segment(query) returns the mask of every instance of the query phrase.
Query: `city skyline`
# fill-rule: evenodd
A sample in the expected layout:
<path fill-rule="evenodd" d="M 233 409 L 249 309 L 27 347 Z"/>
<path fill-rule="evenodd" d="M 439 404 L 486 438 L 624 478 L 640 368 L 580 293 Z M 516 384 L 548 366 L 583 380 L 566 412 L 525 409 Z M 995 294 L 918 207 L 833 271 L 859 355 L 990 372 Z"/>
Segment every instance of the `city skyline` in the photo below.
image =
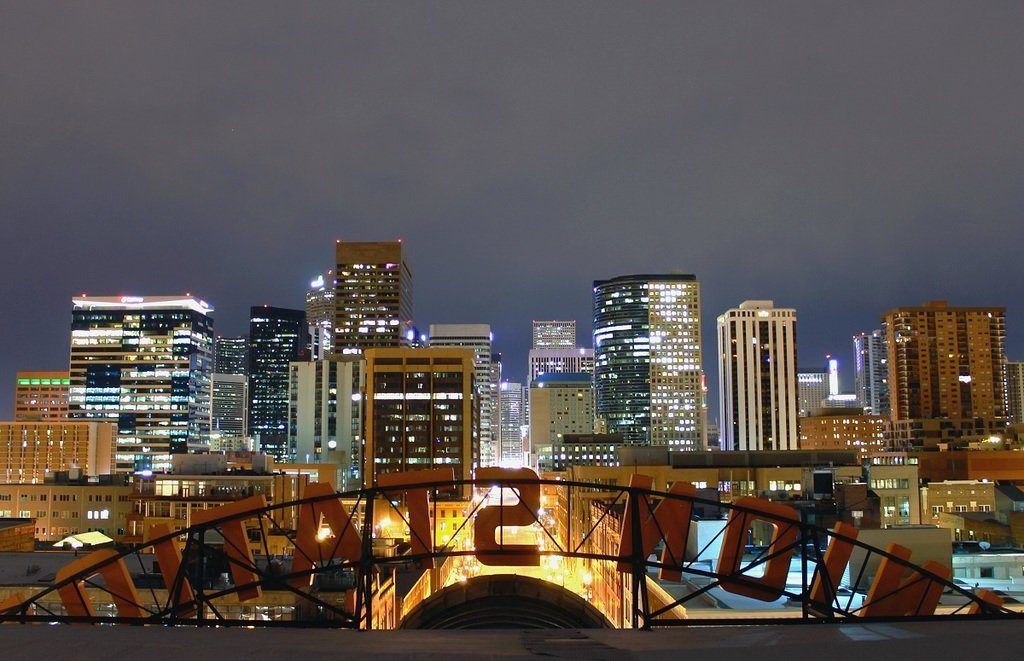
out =
<path fill-rule="evenodd" d="M 953 305 L 1007 307 L 1007 358 L 1024 358 L 1024 267 L 991 250 L 1024 239 L 1021 211 L 1024 92 L 1014 85 L 1024 7 L 987 8 L 982 31 L 975 8 L 907 3 L 872 10 L 663 6 L 636 12 L 630 7 L 415 7 L 396 15 L 383 6 L 279 14 L 254 8 L 243 16 L 207 8 L 168 17 L 138 5 L 100 16 L 88 7 L 63 6 L 56 21 L 44 7 L 9 7 L 0 34 L 0 72 L 9 100 L 0 111 L 4 177 L 0 177 L 0 219 L 10 251 L 0 268 L 5 284 L 0 301 L 11 312 L 2 328 L 0 415 L 11 418 L 16 371 L 67 369 L 68 300 L 84 291 L 100 296 L 196 293 L 213 304 L 216 334 L 243 335 L 252 305 L 301 309 L 309 281 L 334 266 L 334 240 L 404 240 L 416 279 L 415 323 L 488 323 L 511 379 L 522 382 L 532 319 L 576 319 L 581 346 L 591 333 L 591 282 L 633 273 L 693 272 L 701 280 L 709 412 L 717 411 L 717 372 L 711 344 L 715 317 L 742 299 L 772 299 L 800 314 L 799 364 L 813 367 L 831 353 L 843 362 L 844 390 L 852 389 L 852 334 L 878 329 L 884 310 L 942 299 Z"/>
<path fill-rule="evenodd" d="M 839 359 L 841 391 L 852 391 L 855 386 L 854 362 L 855 354 L 849 345 L 851 337 L 863 331 L 829 333 L 829 338 L 810 338 L 812 344 L 830 347 L 836 345 L 836 351 L 808 355 L 804 316 L 797 307 L 801 320 L 801 333 L 798 339 L 798 368 L 825 368 L 829 358 Z M 518 330 L 506 335 L 495 333 L 494 350 L 506 356 L 520 356 L 521 360 L 503 358 L 503 380 L 526 381 L 528 376 L 525 364 L 532 342 L 532 320 L 526 320 Z M 710 309 L 703 310 L 701 319 L 703 359 L 702 363 L 708 385 L 707 399 L 709 420 L 717 420 L 719 413 L 717 350 L 713 340 L 708 344 L 708 332 L 716 333 L 716 317 L 728 307 L 718 312 Z M 15 371 L 58 371 L 67 369 L 66 363 L 37 361 L 29 365 L 0 352 L 0 364 L 7 362 L 15 367 L 9 378 L 0 384 L 0 416 L 13 420 L 14 404 Z M 1016 316 L 1012 307 L 1007 307 L 1008 330 L 1006 341 L 1006 360 L 1013 361 L 1024 357 L 1024 332 L 1016 338 L 1012 321 Z M 229 338 L 234 335 L 247 335 L 249 315 L 244 315 L 243 324 L 233 324 L 229 333 L 219 322 L 219 314 L 212 312 L 215 336 Z M 592 348 L 592 318 L 584 317 L 577 320 L 580 336 L 578 341 L 583 348 Z M 302 308 L 302 298 L 307 290 L 301 279 L 295 288 L 297 307 Z M 473 324 L 478 322 L 463 321 L 459 322 L 433 322 L 433 325 Z M 889 307 L 923 305 L 927 300 L 907 302 Z M 432 324 L 413 319 L 418 329 L 427 328 Z M 116 296 L 136 297 L 140 292 L 131 291 L 127 293 L 121 291 Z M 974 305 L 969 302 L 951 301 L 953 305 Z M 56 356 L 61 352 L 59 348 L 48 352 Z M 883 316 L 880 312 L 876 325 L 880 325 Z M 69 322 L 64 334 L 71 331 Z M 702 290 L 702 297 L 706 300 L 707 294 Z M 702 282 L 702 289 L 706 290 L 708 286 Z M 832 335 L 838 337 L 833 343 Z M 215 302 L 210 304 L 219 309 Z"/>

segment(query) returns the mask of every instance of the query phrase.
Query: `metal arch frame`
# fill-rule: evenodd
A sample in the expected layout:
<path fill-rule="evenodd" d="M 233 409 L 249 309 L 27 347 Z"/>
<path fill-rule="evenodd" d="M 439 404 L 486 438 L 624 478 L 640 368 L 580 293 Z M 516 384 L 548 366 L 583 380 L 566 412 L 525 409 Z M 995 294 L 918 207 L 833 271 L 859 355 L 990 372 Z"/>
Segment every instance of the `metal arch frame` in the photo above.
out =
<path fill-rule="evenodd" d="M 572 549 L 572 518 L 570 509 L 564 547 L 541 522 L 537 512 L 530 513 L 555 548 L 533 551 L 501 547 L 500 553 L 559 557 L 630 564 L 632 604 L 631 623 L 634 628 L 750 623 L 860 622 L 974 618 L 1023 618 L 1024 614 L 990 602 L 944 578 L 901 557 L 801 519 L 797 522 L 742 505 L 637 487 L 562 480 L 509 478 L 454 480 L 415 484 L 405 488 L 432 491 L 434 511 L 429 552 L 377 558 L 373 552 L 373 510 L 376 499 L 383 498 L 408 526 L 409 520 L 390 500 L 403 486 L 373 487 L 300 499 L 227 515 L 146 541 L 95 562 L 86 570 L 54 583 L 21 602 L 0 607 L 0 624 L 9 622 L 162 624 L 166 625 L 371 628 L 373 620 L 374 581 L 382 569 L 418 561 L 477 556 L 477 552 L 432 544 L 437 538 L 436 504 L 439 492 L 469 487 L 487 489 L 498 487 L 514 490 L 525 484 L 564 488 L 571 509 L 574 489 L 604 494 L 609 501 L 600 517 L 581 533 L 580 542 Z M 728 512 L 730 519 L 737 513 L 778 525 L 798 528 L 795 542 L 780 548 L 765 547 L 751 562 L 742 562 L 736 571 L 725 574 L 696 566 L 698 561 L 679 558 L 670 563 L 650 559 L 643 552 L 643 511 L 666 539 L 653 512 L 656 504 L 668 500 L 713 507 Z M 810 588 L 819 573 L 829 593 L 835 593 L 824 568 L 823 541 L 841 541 L 865 552 L 864 566 L 871 555 L 894 562 L 915 577 L 910 583 L 876 597 L 872 603 L 892 598 L 922 581 L 941 585 L 944 593 L 954 592 L 966 600 L 950 614 L 882 617 L 866 617 L 861 613 L 868 603 L 852 608 L 853 595 L 863 588 L 863 568 L 850 587 L 851 594 L 844 605 L 837 595 L 830 604 L 811 601 Z M 133 604 L 146 614 L 142 617 L 103 616 L 80 617 L 54 611 L 43 605 L 45 598 L 68 586 L 83 584 L 122 600 L 126 599 L 91 579 L 104 568 L 135 558 L 143 576 L 163 577 L 146 569 L 142 554 L 165 542 L 175 543 L 185 536 L 183 558 L 198 552 L 200 579 L 194 585 L 189 577 L 189 560 L 182 561 L 163 602 L 152 587 L 148 588 L 150 599 Z M 747 572 L 769 563 L 770 559 L 798 552 L 803 562 L 801 593 L 783 589 L 779 595 L 801 604 L 801 618 L 782 618 L 691 620 L 661 617 L 712 589 L 726 584 L 760 586 Z M 295 531 L 282 530 L 272 514 L 337 499 L 355 500 L 345 525 L 358 527 L 362 548 L 360 560 L 334 558 L 343 537 L 340 530 L 329 553 L 318 547 L 319 557 L 310 558 L 295 543 Z M 219 611 L 214 601 L 255 587 L 287 591 L 330 616 L 328 620 L 268 620 L 227 618 Z M 256 558 L 248 565 L 207 543 L 205 534 L 225 524 L 258 518 L 264 550 L 264 567 Z M 628 557 L 582 550 L 613 507 L 624 498 L 631 514 L 632 528 L 619 533 L 631 536 L 633 553 Z M 307 579 L 311 584 L 314 576 L 348 570 L 356 575 L 354 613 L 327 602 L 307 590 L 291 586 L 292 579 Z M 709 582 L 659 609 L 651 610 L 645 580 L 649 570 L 674 570 Z M 276 574 L 271 570 L 266 535 L 271 529 L 291 540 L 294 554 L 302 553 L 313 567 L 309 570 Z M 204 588 L 206 560 L 216 556 L 255 574 L 255 581 L 216 590 Z M 478 500 L 450 539 L 456 539 L 485 501 Z M 193 600 L 183 602 L 176 599 L 186 581 L 192 586 Z M 697 554 L 698 558 L 726 533 L 726 525 Z M 814 560 L 816 571 L 809 573 L 808 560 Z M 977 613 L 966 615 L 970 607 Z"/>

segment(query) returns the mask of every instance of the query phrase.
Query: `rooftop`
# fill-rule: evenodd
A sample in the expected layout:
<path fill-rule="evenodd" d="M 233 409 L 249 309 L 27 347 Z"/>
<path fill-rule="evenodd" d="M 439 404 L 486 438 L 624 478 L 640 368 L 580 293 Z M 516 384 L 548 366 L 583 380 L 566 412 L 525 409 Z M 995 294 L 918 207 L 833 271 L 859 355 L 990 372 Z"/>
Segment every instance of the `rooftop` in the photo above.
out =
<path fill-rule="evenodd" d="M 208 314 L 214 311 L 212 306 L 200 299 L 187 294 L 183 296 L 129 296 L 91 297 L 83 294 L 82 296 L 73 298 L 74 307 L 87 310 L 109 309 L 122 310 L 152 310 L 187 309 L 203 314 Z"/>

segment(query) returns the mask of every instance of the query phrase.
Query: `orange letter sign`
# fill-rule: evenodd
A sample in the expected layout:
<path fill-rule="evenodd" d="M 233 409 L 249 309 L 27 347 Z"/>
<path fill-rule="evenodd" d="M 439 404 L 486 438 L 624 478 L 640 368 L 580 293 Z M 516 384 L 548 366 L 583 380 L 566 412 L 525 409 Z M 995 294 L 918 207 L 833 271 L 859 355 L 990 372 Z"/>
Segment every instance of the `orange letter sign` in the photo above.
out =
<path fill-rule="evenodd" d="M 799 518 L 794 508 L 751 497 L 744 497 L 734 502 L 736 506 L 754 510 L 750 513 L 734 510 L 730 514 L 720 552 L 717 568 L 718 574 L 738 574 L 737 579 L 721 578 L 721 589 L 732 593 L 764 601 L 773 601 L 781 596 L 785 589 L 791 559 L 794 554 L 799 532 Z M 770 559 L 763 563 L 765 573 L 760 578 L 741 573 L 741 565 L 747 536 L 751 523 L 756 520 L 762 520 L 774 528 L 768 549 Z"/>
<path fill-rule="evenodd" d="M 512 504 L 491 505 L 483 508 L 477 515 L 474 527 L 474 537 L 479 563 L 492 566 L 536 566 L 540 564 L 539 547 L 533 544 L 507 544 L 496 540 L 496 533 L 499 528 L 531 525 L 538 520 L 537 516 L 540 506 L 540 486 L 538 482 L 531 483 L 527 482 L 507 487 L 518 492 L 519 502 Z M 476 469 L 476 478 L 482 480 L 535 480 L 539 482 L 539 476 L 530 468 L 509 468 L 488 467 Z"/>
<path fill-rule="evenodd" d="M 658 578 L 679 582 L 691 519 L 692 500 L 664 498 L 652 512 L 649 500 L 642 498 L 639 504 L 641 523 L 642 553 L 644 560 L 652 553 L 659 540 L 664 539 L 665 543 L 660 562 L 673 568 L 661 567 Z M 630 559 L 633 553 L 633 510 L 630 493 L 627 500 L 620 536 L 618 571 L 623 572 L 633 571 Z M 692 498 L 696 497 L 696 489 L 689 483 L 675 482 L 669 490 L 670 494 Z M 630 480 L 629 487 L 650 490 L 653 483 L 652 478 L 646 475 L 632 474 Z"/>
<path fill-rule="evenodd" d="M 303 491 L 302 498 L 306 499 L 321 496 L 333 496 L 326 499 L 311 503 L 305 503 L 300 506 L 292 564 L 292 573 L 307 572 L 314 568 L 314 563 L 341 557 L 349 561 L 357 561 L 361 559 L 362 544 L 360 534 L 340 500 L 336 496 L 334 488 L 328 483 L 308 483 Z M 312 574 L 305 576 L 297 576 L 291 580 L 292 586 L 297 588 L 308 587 L 312 584 Z M 333 534 L 321 539 L 319 535 L 321 515 Z"/>

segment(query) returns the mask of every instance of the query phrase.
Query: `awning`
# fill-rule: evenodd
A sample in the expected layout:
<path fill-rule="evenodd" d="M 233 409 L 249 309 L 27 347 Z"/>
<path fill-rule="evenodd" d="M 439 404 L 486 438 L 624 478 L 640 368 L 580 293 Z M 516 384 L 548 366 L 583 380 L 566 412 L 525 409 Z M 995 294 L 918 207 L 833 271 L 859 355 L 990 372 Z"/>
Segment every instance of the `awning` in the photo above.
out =
<path fill-rule="evenodd" d="M 81 548 L 84 546 L 94 546 L 101 545 L 113 542 L 113 539 L 98 531 L 90 531 L 88 532 L 72 535 L 65 538 L 54 544 L 54 548 L 63 548 L 68 545 L 75 549 Z"/>

